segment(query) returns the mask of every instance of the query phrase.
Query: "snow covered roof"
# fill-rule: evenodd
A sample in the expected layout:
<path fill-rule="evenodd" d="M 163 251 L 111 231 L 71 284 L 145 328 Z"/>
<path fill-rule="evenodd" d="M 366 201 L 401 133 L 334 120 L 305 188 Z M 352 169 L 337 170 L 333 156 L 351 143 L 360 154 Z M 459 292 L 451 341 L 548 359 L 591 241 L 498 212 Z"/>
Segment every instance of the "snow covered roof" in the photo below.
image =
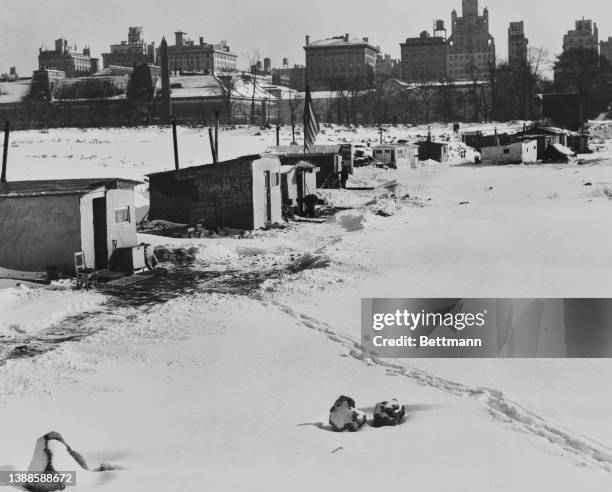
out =
<path fill-rule="evenodd" d="M 96 76 L 94 77 L 66 78 L 58 80 L 53 89 L 52 96 L 52 100 L 57 101 L 68 100 L 72 101 L 85 100 L 119 100 L 127 98 L 127 88 L 129 80 L 129 76 Z"/>
<path fill-rule="evenodd" d="M 4 82 L 0 82 L 0 104 L 8 104 L 21 102 L 30 92 L 31 80 L 26 81 Z"/>
<path fill-rule="evenodd" d="M 281 174 L 286 174 L 290 173 L 296 169 L 318 170 L 317 166 L 313 165 L 313 164 L 306 161 L 298 161 L 297 163 L 290 165 L 281 165 Z"/>
<path fill-rule="evenodd" d="M 110 189 L 125 188 L 131 189 L 142 182 L 120 178 L 88 178 L 86 179 L 39 180 L 27 181 L 16 181 L 4 183 L 0 183 L 0 198 L 14 198 L 34 196 L 73 195 L 83 195 L 100 188 Z"/>
<path fill-rule="evenodd" d="M 170 83 L 171 97 L 174 99 L 187 98 L 199 98 L 222 97 L 225 95 L 225 90 L 220 80 L 213 75 L 195 75 L 193 76 L 176 76 L 170 77 Z"/>
<path fill-rule="evenodd" d="M 311 42 L 303 47 L 305 49 L 320 48 L 324 48 L 328 47 L 331 48 L 346 47 L 350 46 L 354 47 L 359 46 L 369 47 L 375 51 L 378 51 L 376 47 L 372 45 L 367 41 L 361 38 L 348 38 L 348 39 L 344 36 L 338 36 Z"/>
<path fill-rule="evenodd" d="M 214 98 L 225 97 L 227 90 L 220 76 L 214 75 L 204 75 L 176 76 L 170 77 L 170 87 L 172 99 L 209 98 Z M 233 98 L 252 98 L 254 91 L 255 99 L 259 100 L 266 99 L 276 99 L 276 97 L 256 83 L 254 88 L 251 79 L 246 80 L 241 76 L 237 76 L 231 81 Z M 158 84 L 158 89 L 162 88 Z"/>
<path fill-rule="evenodd" d="M 266 152 L 277 154 L 304 154 L 304 149 L 303 145 L 282 145 L 280 146 L 271 146 L 266 149 Z M 325 145 L 314 145 L 312 149 L 308 154 L 318 154 L 339 153 L 341 145 L 337 144 L 329 144 Z"/>
<path fill-rule="evenodd" d="M 575 152 L 574 152 L 569 148 L 563 145 L 559 144 L 552 144 L 551 146 L 554 150 L 560 154 L 567 156 L 575 156 Z"/>

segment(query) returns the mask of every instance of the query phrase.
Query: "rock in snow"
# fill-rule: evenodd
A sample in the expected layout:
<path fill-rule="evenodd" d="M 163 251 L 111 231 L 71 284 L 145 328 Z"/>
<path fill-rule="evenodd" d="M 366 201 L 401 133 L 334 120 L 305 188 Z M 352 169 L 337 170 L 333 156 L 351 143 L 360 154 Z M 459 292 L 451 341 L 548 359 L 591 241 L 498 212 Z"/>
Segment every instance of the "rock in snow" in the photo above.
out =
<path fill-rule="evenodd" d="M 52 431 L 39 438 L 36 442 L 32 459 L 28 468 L 28 473 L 44 473 L 63 472 L 83 470 L 88 472 L 95 471 L 95 472 L 116 469 L 115 467 L 108 465 L 102 465 L 94 470 L 90 469 L 81 454 L 72 449 L 58 432 Z M 48 492 L 60 490 L 64 490 L 67 486 L 66 482 L 58 481 L 60 482 L 45 482 L 29 483 L 24 487 L 31 492 Z M 79 482 L 82 483 L 82 475 L 79 475 Z"/>
<path fill-rule="evenodd" d="M 354 432 L 363 426 L 366 422 L 366 416 L 363 412 L 355 408 L 355 402 L 352 398 L 344 396 L 340 396 L 330 410 L 329 422 L 334 431 L 340 432 L 347 430 Z"/>
<path fill-rule="evenodd" d="M 400 424 L 405 414 L 405 407 L 399 403 L 395 398 L 391 400 L 377 403 L 374 409 L 374 420 L 373 424 L 375 427 L 388 426 L 395 426 Z"/>

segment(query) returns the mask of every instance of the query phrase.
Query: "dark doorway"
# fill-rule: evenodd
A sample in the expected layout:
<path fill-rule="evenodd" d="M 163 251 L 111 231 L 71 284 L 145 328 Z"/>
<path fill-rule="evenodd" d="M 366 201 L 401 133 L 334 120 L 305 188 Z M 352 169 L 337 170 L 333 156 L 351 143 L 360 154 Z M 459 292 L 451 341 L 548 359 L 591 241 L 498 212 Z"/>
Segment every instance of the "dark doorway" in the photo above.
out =
<path fill-rule="evenodd" d="M 268 225 L 270 224 L 272 219 L 271 200 L 271 171 L 264 171 L 265 190 L 266 194 L 266 199 L 265 224 Z"/>
<path fill-rule="evenodd" d="M 108 269 L 108 255 L 107 232 L 106 205 L 106 198 L 97 198 L 93 200 L 93 217 L 94 239 L 95 269 Z"/>
<path fill-rule="evenodd" d="M 297 196 L 298 212 L 300 215 L 304 213 L 304 201 L 305 195 L 304 191 L 305 187 L 305 175 L 303 171 L 299 168 L 295 170 L 295 175 L 297 187 Z"/>

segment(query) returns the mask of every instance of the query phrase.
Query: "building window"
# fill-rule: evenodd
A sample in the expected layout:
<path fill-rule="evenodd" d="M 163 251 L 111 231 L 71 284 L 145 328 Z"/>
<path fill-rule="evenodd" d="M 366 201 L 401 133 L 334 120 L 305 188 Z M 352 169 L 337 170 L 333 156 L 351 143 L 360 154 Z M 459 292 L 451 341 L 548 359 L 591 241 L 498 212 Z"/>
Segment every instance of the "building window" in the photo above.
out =
<path fill-rule="evenodd" d="M 115 223 L 119 224 L 120 223 L 129 223 L 130 221 L 130 210 L 129 206 L 125 206 L 127 207 L 123 207 L 115 209 L 114 214 L 115 212 Z"/>

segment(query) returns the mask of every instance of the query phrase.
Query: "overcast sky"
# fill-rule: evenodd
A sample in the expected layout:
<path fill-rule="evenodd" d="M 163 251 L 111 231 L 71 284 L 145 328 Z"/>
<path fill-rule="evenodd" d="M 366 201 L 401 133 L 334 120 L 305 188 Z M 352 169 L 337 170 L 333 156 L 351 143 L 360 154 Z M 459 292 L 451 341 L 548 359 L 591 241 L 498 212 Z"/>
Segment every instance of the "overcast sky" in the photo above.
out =
<path fill-rule="evenodd" d="M 461 0 L 173 0 L 163 3 L 156 0 L 0 0 L 0 74 L 15 64 L 21 76 L 29 76 L 37 66 L 38 48 L 44 45 L 51 49 L 56 38 L 63 37 L 80 49 L 88 44 L 94 57 L 108 50 L 110 45 L 127 39 L 128 25 L 141 25 L 146 40 L 158 44 L 164 34 L 172 45 L 175 30 L 187 31 L 189 37 L 196 40 L 202 35 L 207 42 L 228 41 L 232 50 L 241 55 L 239 63 L 246 66 L 247 56 L 258 49 L 262 57 L 271 57 L 273 66 L 280 66 L 283 57 L 288 57 L 291 65 L 304 62 L 303 46 L 306 33 L 314 40 L 347 33 L 356 37 L 368 36 L 371 43 L 379 46 L 395 58 L 400 58 L 399 44 L 407 37 L 417 36 L 424 29 L 431 30 L 434 18 L 443 18 L 449 27 L 452 9 L 461 10 Z M 525 20 L 526 32 L 532 46 L 544 46 L 553 56 L 561 51 L 562 36 L 580 17 L 593 18 L 600 27 L 600 39 L 607 39 L 612 33 L 612 3 L 608 0 L 489 0 L 478 5 L 489 8 L 492 34 L 496 39 L 498 59 L 507 59 L 507 28 L 510 21 Z"/>

